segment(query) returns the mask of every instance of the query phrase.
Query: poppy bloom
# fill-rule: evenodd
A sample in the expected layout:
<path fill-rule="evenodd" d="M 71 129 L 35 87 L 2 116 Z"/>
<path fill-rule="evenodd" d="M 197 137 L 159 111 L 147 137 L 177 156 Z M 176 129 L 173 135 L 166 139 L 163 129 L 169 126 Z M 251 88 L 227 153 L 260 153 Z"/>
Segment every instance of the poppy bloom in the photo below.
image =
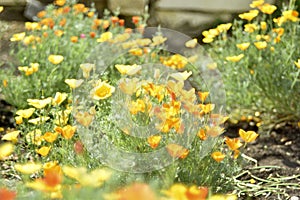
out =
<path fill-rule="evenodd" d="M 225 154 L 224 154 L 221 152 L 213 152 L 211 155 L 214 160 L 218 162 L 220 162 L 225 158 Z"/>

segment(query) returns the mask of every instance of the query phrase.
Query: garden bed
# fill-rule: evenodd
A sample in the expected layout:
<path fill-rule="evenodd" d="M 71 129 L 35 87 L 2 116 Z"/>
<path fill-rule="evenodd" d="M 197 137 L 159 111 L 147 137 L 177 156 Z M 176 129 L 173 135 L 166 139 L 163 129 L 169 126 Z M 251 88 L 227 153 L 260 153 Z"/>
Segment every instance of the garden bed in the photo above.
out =
<path fill-rule="evenodd" d="M 241 173 L 235 177 L 235 183 L 236 192 L 240 194 L 242 199 L 276 199 L 280 197 L 282 199 L 287 199 L 293 196 L 299 198 L 300 190 L 299 186 L 300 182 L 300 127 L 295 126 L 296 122 L 288 122 L 279 123 L 265 131 L 260 132 L 260 135 L 256 141 L 248 144 L 243 153 L 243 169 Z M 1 43 L 0 62 L 1 71 L 9 67 L 8 63 L 15 62 L 15 59 L 9 55 L 9 48 L 11 45 L 10 39 L 13 34 L 24 31 L 24 20 L 20 11 L 20 16 L 10 16 L 11 12 L 7 11 L 0 14 L 0 23 L 3 34 L 0 39 Z M 16 108 L 5 102 L 0 94 L 0 127 L 5 128 L 0 133 L 0 138 L 9 130 L 16 128 L 14 117 L 14 113 Z M 239 120 L 237 123 L 226 123 L 226 131 L 222 136 L 239 137 L 238 133 L 240 129 L 257 131 L 259 129 L 252 123 Z M 1 170 L 6 171 L 10 170 L 5 162 L 2 162 Z M 13 177 L 2 174 L 2 177 L 13 179 Z M 17 162 L 17 158 L 12 158 L 13 162 Z"/>

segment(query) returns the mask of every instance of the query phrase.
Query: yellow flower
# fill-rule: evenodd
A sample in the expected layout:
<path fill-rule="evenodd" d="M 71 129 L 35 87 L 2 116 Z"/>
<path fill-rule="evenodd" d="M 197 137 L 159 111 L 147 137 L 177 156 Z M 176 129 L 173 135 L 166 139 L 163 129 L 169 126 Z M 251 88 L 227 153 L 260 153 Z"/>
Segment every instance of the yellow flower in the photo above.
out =
<path fill-rule="evenodd" d="M 39 23 L 35 22 L 25 22 L 25 29 L 28 30 L 37 30 L 41 29 L 41 27 Z"/>
<path fill-rule="evenodd" d="M 262 30 L 266 30 L 267 28 L 267 23 L 263 21 L 264 22 L 260 22 L 260 26 Z"/>
<path fill-rule="evenodd" d="M 40 145 L 43 139 L 41 136 L 41 131 L 40 129 L 36 129 L 26 134 L 25 138 L 28 143 L 31 143 L 36 145 Z"/>
<path fill-rule="evenodd" d="M 209 43 L 213 42 L 214 38 L 212 37 L 205 37 L 201 40 L 205 43 Z"/>
<path fill-rule="evenodd" d="M 213 152 L 211 155 L 214 160 L 218 162 L 220 162 L 224 159 L 226 155 L 221 152 L 217 151 L 218 152 Z"/>
<path fill-rule="evenodd" d="M 162 138 L 161 136 L 157 135 L 153 135 L 149 137 L 148 138 L 147 140 L 151 148 L 154 149 L 158 146 Z"/>
<path fill-rule="evenodd" d="M 47 156 L 51 148 L 49 145 L 49 147 L 45 146 L 41 147 L 40 149 L 36 149 L 36 152 L 42 156 L 44 157 Z"/>
<path fill-rule="evenodd" d="M 236 56 L 227 56 L 226 59 L 227 61 L 236 62 L 240 61 L 244 56 L 244 54 L 240 54 Z"/>
<path fill-rule="evenodd" d="M 38 71 L 39 67 L 39 64 L 37 63 L 30 63 L 30 66 L 32 67 L 24 66 L 25 67 L 20 66 L 19 65 L 18 70 L 21 71 L 25 72 L 25 75 L 28 76 Z"/>
<path fill-rule="evenodd" d="M 158 36 L 154 36 L 152 39 L 153 42 L 152 43 L 150 46 L 156 46 L 164 43 L 167 39 L 167 38 L 160 35 L 156 35 Z"/>
<path fill-rule="evenodd" d="M 42 109 L 43 108 L 47 105 L 51 103 L 52 99 L 53 98 L 49 97 L 45 99 L 27 99 L 28 105 L 30 105 L 38 109 Z"/>
<path fill-rule="evenodd" d="M 140 46 L 148 46 L 151 42 L 152 41 L 148 38 L 140 38 L 135 40 L 137 45 Z"/>
<path fill-rule="evenodd" d="M 32 163 L 28 163 L 26 164 L 15 164 L 14 166 L 15 170 L 23 174 L 32 174 L 38 172 L 42 167 L 42 165 L 40 164 Z"/>
<path fill-rule="evenodd" d="M 36 124 L 36 125 L 41 124 L 49 120 L 51 118 L 47 116 L 46 117 L 42 116 L 43 117 L 40 117 L 28 120 L 29 123 Z"/>
<path fill-rule="evenodd" d="M 170 67 L 174 69 L 180 69 L 184 68 L 187 64 L 188 62 L 187 58 L 179 54 L 176 54 L 166 59 L 165 58 L 161 58 L 161 60 L 162 64 L 163 64 Z"/>
<path fill-rule="evenodd" d="M 138 85 L 140 81 L 138 80 L 140 79 L 135 78 L 131 79 L 125 78 L 127 79 L 121 79 L 118 86 L 122 92 L 126 94 L 131 95 L 137 91 Z"/>
<path fill-rule="evenodd" d="M 255 8 L 259 7 L 264 4 L 264 0 L 254 0 L 250 5 L 251 8 Z"/>
<path fill-rule="evenodd" d="M 76 180 L 83 186 L 99 187 L 100 186 L 107 180 L 111 177 L 112 173 L 111 171 L 104 169 L 96 169 L 87 174 L 87 172 L 86 168 L 81 167 L 79 168 L 64 166 L 63 169 L 64 174 L 67 176 Z"/>
<path fill-rule="evenodd" d="M 18 141 L 18 137 L 21 131 L 11 131 L 13 132 L 6 133 L 2 138 L 2 140 L 13 141 L 11 142 L 16 143 Z"/>
<path fill-rule="evenodd" d="M 23 118 L 20 116 L 16 116 L 15 119 L 16 124 L 18 124 L 18 125 L 23 123 Z"/>
<path fill-rule="evenodd" d="M 225 32 L 229 30 L 231 28 L 232 24 L 233 23 L 225 23 L 227 24 L 222 24 L 218 25 L 216 29 L 219 31 L 217 32 L 221 32 L 219 33 L 224 32 Z"/>
<path fill-rule="evenodd" d="M 206 114 L 210 112 L 215 108 L 215 104 L 199 104 L 199 106 L 204 113 Z"/>
<path fill-rule="evenodd" d="M 138 56 L 142 56 L 143 54 L 143 50 L 140 48 L 132 48 L 134 49 L 130 49 L 128 52 L 133 55 Z"/>
<path fill-rule="evenodd" d="M 135 65 L 137 64 L 131 65 L 124 65 L 119 64 L 115 65 L 115 66 L 120 73 L 124 75 L 133 75 L 139 72 L 142 68 L 142 66 L 140 65 Z"/>
<path fill-rule="evenodd" d="M 297 67 L 298 68 L 300 69 L 300 60 L 299 58 L 297 62 L 295 61 L 294 63 Z"/>
<path fill-rule="evenodd" d="M 10 41 L 15 42 L 16 41 L 20 41 L 24 39 L 26 34 L 25 32 L 21 32 L 23 33 L 18 33 L 13 35 L 11 39 L 10 37 Z"/>
<path fill-rule="evenodd" d="M 190 72 L 184 71 L 185 72 L 172 73 L 170 76 L 178 81 L 184 81 L 188 79 L 192 74 L 191 70 Z"/>
<path fill-rule="evenodd" d="M 260 41 L 258 42 L 254 42 L 255 47 L 260 50 L 263 49 L 265 49 L 267 46 L 267 42 L 265 41 Z"/>
<path fill-rule="evenodd" d="M 78 112 L 77 114 L 76 112 L 75 118 L 77 122 L 86 127 L 88 127 L 92 122 L 94 117 L 95 116 L 87 112 Z"/>
<path fill-rule="evenodd" d="M 55 96 L 52 102 L 52 105 L 57 106 L 55 105 L 59 105 L 67 98 L 68 94 L 66 93 L 64 93 L 56 92 Z"/>
<path fill-rule="evenodd" d="M 14 150 L 14 145 L 10 143 L 7 142 L 0 145 L 0 160 L 3 160 L 12 154 Z"/>
<path fill-rule="evenodd" d="M 70 88 L 74 89 L 80 86 L 84 81 L 85 80 L 79 79 L 80 80 L 74 79 L 65 79 L 65 83 L 69 85 Z"/>
<path fill-rule="evenodd" d="M 198 43 L 197 39 L 195 38 L 191 40 L 190 40 L 185 43 L 185 46 L 188 48 L 195 48 Z"/>
<path fill-rule="evenodd" d="M 239 129 L 239 134 L 242 139 L 247 143 L 252 142 L 257 138 L 259 134 L 255 133 L 257 132 L 251 131 L 244 131 L 243 129 Z"/>
<path fill-rule="evenodd" d="M 145 102 L 141 99 L 137 99 L 136 101 L 132 101 L 130 106 L 129 107 L 130 113 L 134 115 L 135 115 L 139 112 L 145 112 L 146 106 Z"/>
<path fill-rule="evenodd" d="M 266 14 L 271 14 L 278 8 L 276 6 L 266 3 L 264 4 L 263 5 L 258 7 L 261 11 L 262 12 Z"/>
<path fill-rule="evenodd" d="M 46 132 L 42 137 L 43 139 L 50 143 L 54 142 L 57 138 L 58 134 L 57 132 L 53 133 L 49 132 Z"/>
<path fill-rule="evenodd" d="M 293 22 L 295 22 L 299 20 L 298 16 L 299 14 L 297 11 L 293 10 L 289 10 L 287 11 L 283 11 L 282 13 L 283 17 L 285 20 L 289 20 Z"/>
<path fill-rule="evenodd" d="M 257 31 L 257 25 L 253 24 L 245 24 L 244 27 L 244 31 L 247 32 L 251 33 L 255 31 L 256 29 Z"/>
<path fill-rule="evenodd" d="M 2 83 L 3 83 L 3 87 L 5 87 L 5 89 L 8 85 L 8 82 L 5 78 Z"/>
<path fill-rule="evenodd" d="M 248 42 L 244 43 L 236 44 L 237 48 L 239 48 L 239 49 L 244 51 L 245 50 L 251 45 L 249 44 L 251 43 Z"/>
<path fill-rule="evenodd" d="M 95 69 L 95 64 L 85 63 L 83 64 L 81 64 L 80 67 L 82 69 L 83 73 L 83 77 L 85 78 L 89 78 L 90 74 L 90 71 L 93 69 Z"/>
<path fill-rule="evenodd" d="M 105 42 L 111 39 L 112 39 L 113 35 L 111 32 L 105 32 L 101 34 L 99 39 L 97 39 L 97 42 Z"/>
<path fill-rule="evenodd" d="M 65 58 L 61 55 L 49 55 L 48 58 L 49 62 L 51 62 L 51 63 L 56 65 L 61 63 L 64 59 Z"/>
<path fill-rule="evenodd" d="M 238 138 L 233 138 L 233 139 L 226 137 L 225 138 L 225 142 L 230 149 L 234 151 L 235 150 L 236 150 L 242 146 L 243 145 Z"/>
<path fill-rule="evenodd" d="M 28 108 L 30 109 L 18 110 L 16 113 L 16 114 L 23 118 L 26 118 L 27 119 L 31 117 L 35 110 L 35 108 Z"/>
<path fill-rule="evenodd" d="M 4 7 L 2 6 L 0 6 L 0 14 L 4 9 Z"/>
<path fill-rule="evenodd" d="M 250 11 L 246 13 L 240 14 L 239 15 L 240 18 L 243 19 L 250 21 L 258 15 L 259 11 L 257 10 L 250 10 Z"/>
<path fill-rule="evenodd" d="M 96 87 L 91 90 L 91 95 L 93 99 L 98 100 L 106 99 L 106 98 L 110 97 L 115 90 L 115 87 L 112 86 L 105 82 L 99 81 L 96 86 Z"/>
<path fill-rule="evenodd" d="M 33 72 L 37 72 L 39 68 L 39 63 L 30 63 L 30 67 L 32 68 Z"/>

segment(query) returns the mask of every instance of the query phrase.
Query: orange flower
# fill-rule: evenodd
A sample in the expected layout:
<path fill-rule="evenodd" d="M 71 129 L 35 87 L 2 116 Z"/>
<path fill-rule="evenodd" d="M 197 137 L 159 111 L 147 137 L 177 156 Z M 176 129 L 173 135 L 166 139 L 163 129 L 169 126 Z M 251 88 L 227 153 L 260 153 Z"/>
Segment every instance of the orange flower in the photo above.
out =
<path fill-rule="evenodd" d="M 73 6 L 73 10 L 74 9 L 76 13 L 85 12 L 89 11 L 88 10 L 88 8 L 86 8 L 84 4 L 82 4 L 78 3 L 80 4 L 76 4 Z"/>
<path fill-rule="evenodd" d="M 118 23 L 119 23 L 119 26 L 124 26 L 125 22 L 125 20 L 124 19 L 120 19 Z"/>
<path fill-rule="evenodd" d="M 68 125 L 66 126 L 62 127 L 64 128 L 58 127 L 56 127 L 55 130 L 57 132 L 61 134 L 62 134 L 62 136 L 66 139 L 71 139 L 76 131 L 76 127 L 74 126 Z"/>
<path fill-rule="evenodd" d="M 197 134 L 198 137 L 202 140 L 206 140 L 207 138 L 206 134 L 204 129 L 200 129 L 198 133 Z"/>
<path fill-rule="evenodd" d="M 94 32 L 90 32 L 89 34 L 91 38 L 95 38 L 96 37 L 96 33 Z"/>
<path fill-rule="evenodd" d="M 140 19 L 140 16 L 133 16 L 132 19 L 132 21 L 135 25 L 139 23 Z"/>
<path fill-rule="evenodd" d="M 209 94 L 209 92 L 200 92 L 199 90 L 198 95 L 200 99 L 202 103 L 203 102 L 204 102 L 208 96 Z"/>
<path fill-rule="evenodd" d="M 154 149 L 158 147 L 156 146 L 158 146 L 160 142 L 162 137 L 158 135 L 154 135 L 147 138 L 149 139 L 147 140 L 149 144 L 151 147 L 152 148 Z"/>
<path fill-rule="evenodd" d="M 242 129 L 240 129 L 239 132 L 240 137 L 247 143 L 252 142 L 257 138 L 259 134 L 255 133 L 257 132 L 251 131 L 247 131 L 247 132 Z"/>
<path fill-rule="evenodd" d="M 65 5 L 66 1 L 67 0 L 55 0 L 54 4 L 58 6 L 62 6 Z"/>
<path fill-rule="evenodd" d="M 234 153 L 233 158 L 236 159 L 237 159 L 240 153 L 240 151 L 238 150 L 234 150 Z"/>
<path fill-rule="evenodd" d="M 62 170 L 57 161 L 52 161 L 48 162 L 44 164 L 43 164 L 44 176 L 45 176 L 49 173 L 54 172 L 58 174 L 62 174 Z"/>
<path fill-rule="evenodd" d="M 186 158 L 189 153 L 189 150 L 177 144 L 168 144 L 166 148 L 168 152 L 172 157 L 177 158 L 178 158 L 178 157 L 182 159 Z"/>
<path fill-rule="evenodd" d="M 243 145 L 238 138 L 233 138 L 233 139 L 226 137 L 225 138 L 225 142 L 230 149 L 232 150 L 236 150 L 242 146 Z"/>
<path fill-rule="evenodd" d="M 42 18 L 45 17 L 46 13 L 46 11 L 44 10 L 39 12 L 38 11 L 37 16 L 38 18 Z"/>
<path fill-rule="evenodd" d="M 5 189 L 7 188 L 0 188 L 0 196 L 2 200 L 14 200 L 17 194 L 15 194 L 17 193 L 12 191 Z"/>
<path fill-rule="evenodd" d="M 63 18 L 59 23 L 59 25 L 63 27 L 64 26 L 65 26 L 67 20 L 65 19 L 67 18 Z"/>
<path fill-rule="evenodd" d="M 110 18 L 112 23 L 114 24 L 118 23 L 119 19 L 118 17 L 114 16 L 113 16 Z"/>
<path fill-rule="evenodd" d="M 151 200 L 156 200 L 157 198 L 155 194 L 151 188 L 150 187 L 150 186 L 144 183 L 133 183 L 133 184 L 127 187 L 122 189 L 117 192 L 118 200 L 140 200 L 144 199 Z"/>
<path fill-rule="evenodd" d="M 213 152 L 211 155 L 214 160 L 218 162 L 220 162 L 224 159 L 226 155 L 221 152 L 217 151 L 218 152 Z"/>
<path fill-rule="evenodd" d="M 70 39 L 71 42 L 76 43 L 78 42 L 78 37 L 76 36 L 72 36 Z"/>

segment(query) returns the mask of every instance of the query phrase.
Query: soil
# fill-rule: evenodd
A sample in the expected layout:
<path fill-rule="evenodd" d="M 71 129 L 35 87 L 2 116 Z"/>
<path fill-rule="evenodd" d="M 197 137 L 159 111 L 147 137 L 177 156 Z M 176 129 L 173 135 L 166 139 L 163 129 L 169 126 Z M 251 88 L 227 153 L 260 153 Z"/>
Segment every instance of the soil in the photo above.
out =
<path fill-rule="evenodd" d="M 295 176 L 298 175 L 298 177 L 294 177 L 288 180 L 282 179 L 282 183 L 294 183 L 300 185 L 300 128 L 287 123 L 273 129 L 269 134 L 261 134 L 259 138 L 253 143 L 248 145 L 244 154 L 248 156 L 249 161 L 244 170 L 246 173 L 242 175 L 237 179 L 240 181 L 247 181 L 253 177 L 257 177 L 263 180 L 273 178 L 272 180 L 279 180 L 275 178 Z M 0 70 L 5 70 L 5 66 L 11 61 L 11 57 L 9 56 L 10 38 L 12 34 L 20 32 L 24 30 L 24 21 L 26 20 L 23 16 L 24 8 L 6 8 L 0 15 Z M 13 107 L 5 102 L 0 93 L 0 127 L 6 129 L 14 126 L 13 113 L 12 114 Z M 300 199 L 300 190 L 291 189 L 287 186 L 283 188 L 284 192 L 290 196 L 284 196 L 279 197 L 271 192 L 270 196 L 260 195 L 255 198 L 255 192 L 249 193 L 240 198 L 247 199 L 289 199 L 293 196 L 294 200 Z M 248 129 L 256 129 L 255 127 L 251 127 L 247 124 L 238 124 L 236 125 L 228 125 L 227 127 L 228 133 L 237 133 L 239 128 Z M 260 183 L 257 179 L 255 183 L 259 184 Z M 254 161 L 257 161 L 257 168 Z"/>
<path fill-rule="evenodd" d="M 249 179 L 257 177 L 266 180 L 275 180 L 277 178 L 282 180 L 277 180 L 283 184 L 292 183 L 298 185 L 297 189 L 292 189 L 287 186 L 285 187 L 281 187 L 283 195 L 271 194 L 267 197 L 263 195 L 255 196 L 255 192 L 242 196 L 243 199 L 251 200 L 262 199 L 291 199 L 292 196 L 296 200 L 300 199 L 300 128 L 295 126 L 295 123 L 284 123 L 274 127 L 269 133 L 262 132 L 255 142 L 248 145 L 246 149 L 243 153 L 247 156 L 255 160 L 249 160 L 244 168 L 244 171 L 249 171 L 238 179 L 249 183 Z M 227 124 L 226 128 L 228 137 L 239 137 L 231 133 L 238 133 L 238 129 L 242 128 L 246 130 L 257 130 L 257 127 L 253 126 L 252 127 L 247 123 L 239 123 L 235 125 Z M 288 180 L 280 179 L 284 177 L 292 177 Z M 256 184 L 263 183 L 256 180 Z"/>

